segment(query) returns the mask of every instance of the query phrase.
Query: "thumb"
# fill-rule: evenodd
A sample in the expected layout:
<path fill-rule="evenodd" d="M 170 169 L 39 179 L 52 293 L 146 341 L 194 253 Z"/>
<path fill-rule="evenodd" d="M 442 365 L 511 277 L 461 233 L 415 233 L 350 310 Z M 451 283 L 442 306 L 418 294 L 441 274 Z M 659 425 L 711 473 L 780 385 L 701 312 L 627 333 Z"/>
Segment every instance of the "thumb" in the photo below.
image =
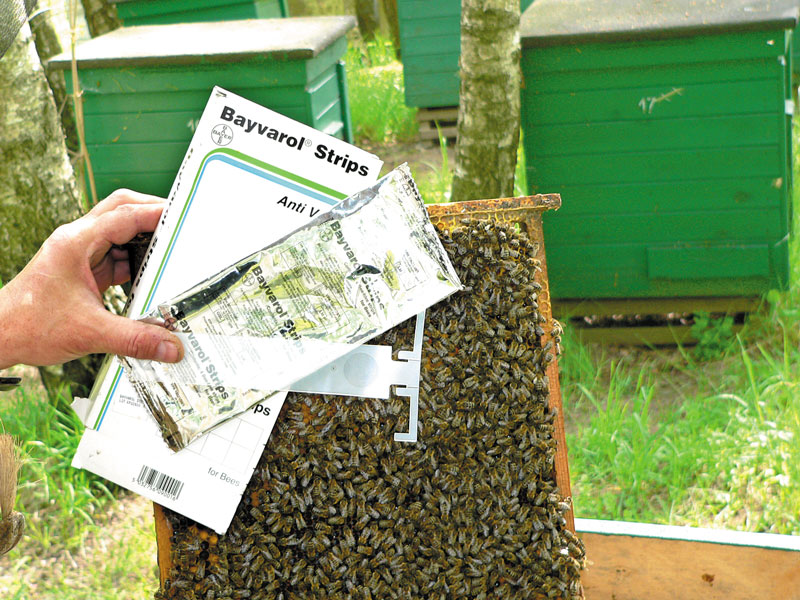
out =
<path fill-rule="evenodd" d="M 108 324 L 103 328 L 107 333 L 105 339 L 105 351 L 113 354 L 122 355 L 139 359 L 154 360 L 171 363 L 180 361 L 184 354 L 182 343 L 177 337 L 162 326 L 142 322 L 107 313 L 108 317 Z"/>

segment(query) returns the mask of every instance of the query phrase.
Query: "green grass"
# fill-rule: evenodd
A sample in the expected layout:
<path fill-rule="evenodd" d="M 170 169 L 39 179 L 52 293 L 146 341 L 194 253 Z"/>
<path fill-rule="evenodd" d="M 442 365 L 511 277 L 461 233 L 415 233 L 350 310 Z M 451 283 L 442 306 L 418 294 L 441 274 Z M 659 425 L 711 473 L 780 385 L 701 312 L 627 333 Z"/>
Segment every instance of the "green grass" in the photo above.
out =
<path fill-rule="evenodd" d="M 413 140 L 418 132 L 415 109 L 406 106 L 404 100 L 404 89 L 402 65 L 398 62 L 391 41 L 379 36 L 368 42 L 358 40 L 350 45 L 345 60 L 347 66 L 349 95 L 354 133 L 357 143 L 389 143 Z"/>
<path fill-rule="evenodd" d="M 59 599 L 98 598 L 98 591 L 103 590 L 103 598 L 150 598 L 157 581 L 153 573 L 153 555 L 154 537 L 152 521 L 148 519 L 119 526 L 121 515 L 113 513 L 119 506 L 119 489 L 87 471 L 71 468 L 70 464 L 84 427 L 64 401 L 54 405 L 48 402 L 44 390 L 25 387 L 0 397 L 0 420 L 6 433 L 12 434 L 19 443 L 22 460 L 20 471 L 16 509 L 25 515 L 27 523 L 24 537 L 16 548 L 0 559 L 0 596 L 19 599 Z M 141 591 L 146 587 L 151 590 L 145 594 Z"/>
<path fill-rule="evenodd" d="M 115 499 L 113 487 L 100 478 L 82 470 L 71 469 L 70 464 L 84 426 L 63 401 L 57 407 L 24 388 L 12 395 L 10 400 L 0 405 L 0 414 L 6 431 L 19 440 L 23 459 L 19 475 L 17 509 L 28 516 L 26 540 L 36 554 L 46 555 L 55 549 L 72 551 L 79 548 L 89 529 L 94 524 L 95 514 Z"/>
<path fill-rule="evenodd" d="M 734 340 L 726 358 L 711 362 L 697 362 L 675 353 L 665 359 L 664 353 L 640 352 L 618 360 L 601 351 L 593 354 L 570 337 L 565 344 L 565 355 L 562 359 L 565 414 L 570 422 L 568 443 L 576 516 L 583 517 L 719 527 L 800 535 L 800 419 L 796 400 L 800 375 L 796 367 L 800 358 L 796 341 L 785 335 L 785 345 L 753 327 L 746 333 L 759 339 L 748 342 Z"/>

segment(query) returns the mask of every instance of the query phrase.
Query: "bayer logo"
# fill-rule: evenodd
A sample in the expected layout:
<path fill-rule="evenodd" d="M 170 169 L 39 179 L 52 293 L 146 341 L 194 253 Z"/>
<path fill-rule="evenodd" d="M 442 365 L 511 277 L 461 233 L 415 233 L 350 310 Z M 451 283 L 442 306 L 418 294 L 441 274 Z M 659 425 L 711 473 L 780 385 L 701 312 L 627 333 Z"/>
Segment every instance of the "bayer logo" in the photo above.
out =
<path fill-rule="evenodd" d="M 226 146 L 233 140 L 233 131 L 227 124 L 219 124 L 212 129 L 211 134 L 212 141 L 219 146 Z"/>

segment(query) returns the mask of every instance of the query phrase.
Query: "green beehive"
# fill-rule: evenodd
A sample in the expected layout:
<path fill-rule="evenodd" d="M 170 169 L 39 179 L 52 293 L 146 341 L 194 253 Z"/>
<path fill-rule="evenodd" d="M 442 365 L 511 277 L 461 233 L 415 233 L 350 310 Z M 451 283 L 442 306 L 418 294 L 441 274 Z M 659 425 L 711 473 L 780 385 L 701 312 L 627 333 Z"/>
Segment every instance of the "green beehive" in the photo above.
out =
<path fill-rule="evenodd" d="M 80 85 L 83 94 L 86 138 L 100 198 L 121 186 L 166 197 L 213 86 L 218 85 L 291 118 L 349 142 L 352 138 L 344 68 L 340 59 L 346 50 L 346 33 L 356 25 L 353 17 L 313 17 L 146 26 L 120 29 L 80 45 L 77 50 Z M 71 87 L 70 58 L 66 53 L 54 58 L 49 65 L 64 69 Z"/>
<path fill-rule="evenodd" d="M 397 0 L 399 27 L 407 106 L 428 107 L 458 106 L 460 82 L 459 75 L 461 0 Z M 535 0 L 521 0 L 521 11 L 525 10 Z"/>
<path fill-rule="evenodd" d="M 552 295 L 557 298 L 622 298 L 751 296 L 788 285 L 791 176 L 791 113 L 790 66 L 791 30 L 797 25 L 798 9 L 795 0 L 537 0 L 523 15 L 521 28 L 523 85 L 522 107 L 527 176 L 531 191 L 561 193 L 563 208 L 549 217 L 545 230 Z"/>
<path fill-rule="evenodd" d="M 797 96 L 797 87 L 800 80 L 800 26 L 793 31 L 791 58 L 792 56 L 793 87 L 794 85 L 793 96 L 796 100 Z"/>
<path fill-rule="evenodd" d="M 129 26 L 236 20 L 259 18 L 279 18 L 288 16 L 287 0 L 110 0 L 116 5 L 118 15 L 124 26 Z"/>

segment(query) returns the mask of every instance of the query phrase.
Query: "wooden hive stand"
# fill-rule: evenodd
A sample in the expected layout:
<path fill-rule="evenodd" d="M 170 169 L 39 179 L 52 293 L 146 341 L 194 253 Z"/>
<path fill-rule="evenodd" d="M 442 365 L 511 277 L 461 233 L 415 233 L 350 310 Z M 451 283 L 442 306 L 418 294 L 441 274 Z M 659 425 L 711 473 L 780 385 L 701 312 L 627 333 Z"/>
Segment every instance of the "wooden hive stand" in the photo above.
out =
<path fill-rule="evenodd" d="M 449 141 L 454 141 L 457 136 L 458 107 L 436 107 L 432 108 L 420 108 L 417 114 L 417 119 L 419 123 L 419 131 L 420 139 L 438 142 L 440 133 L 443 138 Z"/>
<path fill-rule="evenodd" d="M 581 340 L 586 343 L 597 343 L 607 345 L 630 345 L 653 346 L 690 345 L 698 342 L 692 334 L 692 319 L 694 314 L 701 311 L 706 312 L 715 317 L 730 316 L 734 319 L 732 330 L 734 334 L 741 330 L 746 316 L 757 311 L 761 305 L 761 299 L 753 297 L 742 297 L 718 298 L 701 297 L 697 298 L 592 299 L 582 300 L 569 299 L 552 301 L 555 318 L 572 325 Z"/>

